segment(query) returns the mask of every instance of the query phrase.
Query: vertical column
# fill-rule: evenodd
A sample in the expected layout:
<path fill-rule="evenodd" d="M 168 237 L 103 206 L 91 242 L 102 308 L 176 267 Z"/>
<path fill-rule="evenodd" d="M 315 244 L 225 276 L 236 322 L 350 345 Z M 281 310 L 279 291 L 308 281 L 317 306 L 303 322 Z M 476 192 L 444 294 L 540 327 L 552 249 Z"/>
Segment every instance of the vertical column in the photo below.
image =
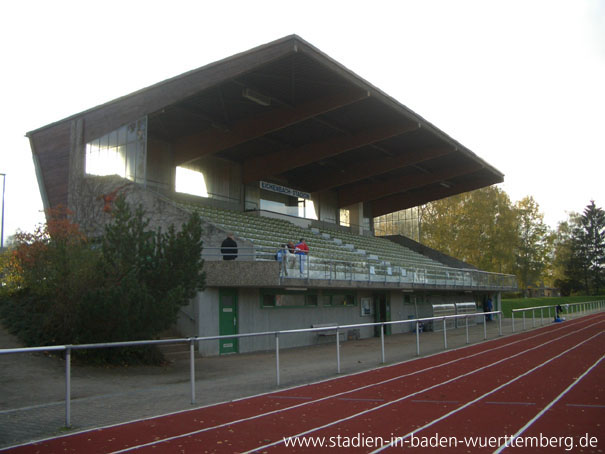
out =
<path fill-rule="evenodd" d="M 194 338 L 189 338 L 190 356 L 190 385 L 191 399 L 191 403 L 193 406 L 196 402 L 195 378 L 195 342 Z"/>
<path fill-rule="evenodd" d="M 381 363 L 385 364 L 385 354 L 384 337 L 385 325 L 383 324 L 382 323 L 380 327 L 381 331 Z"/>
<path fill-rule="evenodd" d="M 65 353 L 65 417 L 65 427 L 70 429 L 71 425 L 71 347 L 67 345 Z"/>
<path fill-rule="evenodd" d="M 419 323 L 420 322 L 416 321 L 416 355 L 419 356 L 420 356 L 420 349 L 419 332 Z"/>
<path fill-rule="evenodd" d="M 339 330 L 340 329 L 336 328 L 336 340 L 337 360 L 337 373 L 341 374 L 340 373 L 341 371 L 340 360 L 340 349 Z"/>
<path fill-rule="evenodd" d="M 276 363 L 276 386 L 280 387 L 280 370 L 279 349 L 279 334 L 277 331 L 275 334 L 275 343 Z"/>

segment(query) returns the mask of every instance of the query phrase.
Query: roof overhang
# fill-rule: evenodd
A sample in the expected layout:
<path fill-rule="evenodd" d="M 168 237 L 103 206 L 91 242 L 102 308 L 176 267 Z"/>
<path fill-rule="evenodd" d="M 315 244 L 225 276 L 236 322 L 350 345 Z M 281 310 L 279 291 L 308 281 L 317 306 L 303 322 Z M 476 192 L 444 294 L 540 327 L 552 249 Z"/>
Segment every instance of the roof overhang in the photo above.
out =
<path fill-rule="evenodd" d="M 50 206 L 66 200 L 71 120 L 83 119 L 85 141 L 89 141 L 143 116 L 148 116 L 148 137 L 170 143 L 174 165 L 188 165 L 209 155 L 241 164 L 244 184 L 262 180 L 286 184 L 307 192 L 336 191 L 340 207 L 362 202 L 371 202 L 374 216 L 383 214 L 503 181 L 503 174 L 423 118 L 297 36 L 292 35 L 186 73 L 28 133 L 40 168 Z"/>

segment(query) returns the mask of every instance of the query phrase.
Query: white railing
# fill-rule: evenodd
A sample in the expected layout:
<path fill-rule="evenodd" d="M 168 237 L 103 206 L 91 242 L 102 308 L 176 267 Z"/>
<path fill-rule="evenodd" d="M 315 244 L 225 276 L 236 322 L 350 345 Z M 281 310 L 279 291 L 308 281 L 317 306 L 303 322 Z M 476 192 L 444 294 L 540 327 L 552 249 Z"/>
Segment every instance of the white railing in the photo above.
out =
<path fill-rule="evenodd" d="M 516 276 L 469 269 L 455 268 L 430 264 L 416 263 L 412 261 L 406 264 L 387 264 L 383 262 L 364 259 L 346 261 L 319 257 L 310 252 L 308 255 L 293 254 L 286 258 L 286 266 L 280 266 L 280 279 L 285 280 L 295 279 L 383 283 L 400 284 L 405 286 L 485 289 L 505 291 L 511 291 L 518 290 Z M 277 250 L 271 250 L 265 247 L 239 247 L 237 256 L 247 261 L 274 261 Z M 209 261 L 222 260 L 221 247 L 205 247 L 203 254 L 204 259 Z"/>
<path fill-rule="evenodd" d="M 516 276 L 487 272 L 478 270 L 454 268 L 450 267 L 410 262 L 409 264 L 388 264 L 366 260 L 360 261 L 343 261 L 306 256 L 303 266 L 303 272 L 297 275 L 296 271 L 286 277 L 282 271 L 281 277 L 285 279 L 299 278 L 310 279 L 359 281 L 384 283 L 407 284 L 411 286 L 486 289 L 509 291 L 517 290 Z M 300 263 L 300 256 L 297 256 L 297 262 Z"/>
<path fill-rule="evenodd" d="M 483 312 L 414 319 L 346 325 L 325 326 L 314 328 L 295 329 L 230 335 L 197 337 L 174 339 L 149 340 L 103 343 L 70 345 L 46 346 L 23 348 L 0 349 L 0 355 L 41 352 L 65 352 L 65 427 L 71 427 L 71 351 L 92 349 L 174 344 L 189 343 L 190 381 L 191 404 L 195 404 L 196 400 L 195 373 L 195 342 L 265 336 L 274 336 L 275 342 L 275 356 L 276 386 L 280 386 L 280 336 L 309 332 L 334 331 L 336 340 L 336 372 L 341 373 L 340 352 L 340 331 L 346 329 L 375 326 L 380 326 L 381 350 L 381 364 L 386 362 L 384 339 L 386 325 L 396 325 L 415 324 L 416 344 L 416 355 L 420 357 L 420 338 L 421 326 L 426 322 L 442 321 L 444 349 L 448 349 L 447 338 L 447 320 L 465 318 L 466 343 L 469 344 L 469 327 L 468 320 L 472 317 L 479 317 L 483 318 L 484 340 L 487 339 L 486 315 L 498 314 L 499 326 L 499 335 L 502 335 L 502 322 L 501 311 L 494 311 L 490 312 Z"/>
<path fill-rule="evenodd" d="M 551 313 L 551 309 L 556 313 L 556 306 L 552 305 L 545 306 L 538 306 L 526 308 L 512 309 L 512 332 L 515 333 L 515 314 L 520 313 L 522 314 L 522 320 L 523 330 L 526 330 L 526 313 L 531 310 L 532 328 L 536 328 L 536 311 L 540 310 L 540 326 L 544 325 L 544 313 L 546 308 L 549 318 L 553 316 Z M 565 313 L 588 313 L 588 311 L 602 310 L 605 306 L 605 301 L 603 300 L 574 303 L 565 303 L 560 305 Z"/>

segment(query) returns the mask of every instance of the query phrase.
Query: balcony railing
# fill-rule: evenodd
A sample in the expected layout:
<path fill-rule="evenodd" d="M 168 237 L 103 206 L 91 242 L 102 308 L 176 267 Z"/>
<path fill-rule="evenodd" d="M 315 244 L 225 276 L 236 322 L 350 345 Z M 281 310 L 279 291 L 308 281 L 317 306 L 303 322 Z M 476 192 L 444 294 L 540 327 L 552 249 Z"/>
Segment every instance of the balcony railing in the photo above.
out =
<path fill-rule="evenodd" d="M 344 261 L 315 256 L 311 253 L 307 255 L 288 255 L 284 262 L 280 264 L 280 279 L 284 282 L 295 279 L 334 281 L 341 281 L 396 284 L 407 287 L 438 288 L 514 291 L 518 289 L 516 276 L 507 274 L 494 273 L 478 270 L 447 267 L 424 263 L 416 263 L 412 261 L 395 265 L 379 261 L 365 260 L 361 259 L 357 261 Z M 275 261 L 275 251 L 271 252 L 258 248 L 238 248 L 238 256 L 240 260 Z M 222 256 L 218 247 L 205 248 L 204 256 L 206 260 L 221 260 Z"/>

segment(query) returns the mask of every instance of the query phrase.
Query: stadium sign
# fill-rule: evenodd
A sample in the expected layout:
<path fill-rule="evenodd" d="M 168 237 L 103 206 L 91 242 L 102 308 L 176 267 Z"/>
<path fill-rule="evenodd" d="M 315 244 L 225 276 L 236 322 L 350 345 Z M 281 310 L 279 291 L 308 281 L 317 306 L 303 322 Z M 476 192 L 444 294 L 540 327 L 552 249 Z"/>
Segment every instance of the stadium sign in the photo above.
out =
<path fill-rule="evenodd" d="M 310 193 L 303 192 L 298 190 L 271 183 L 260 181 L 260 188 L 270 191 L 285 194 L 294 197 L 307 199 L 311 199 Z"/>

